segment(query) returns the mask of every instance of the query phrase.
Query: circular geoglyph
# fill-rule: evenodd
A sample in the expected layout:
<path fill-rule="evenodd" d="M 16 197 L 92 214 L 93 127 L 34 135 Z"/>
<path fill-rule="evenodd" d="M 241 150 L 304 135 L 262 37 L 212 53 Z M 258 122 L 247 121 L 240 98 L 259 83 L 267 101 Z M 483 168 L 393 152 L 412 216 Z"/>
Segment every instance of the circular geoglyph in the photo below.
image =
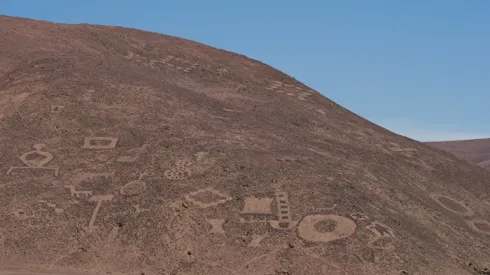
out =
<path fill-rule="evenodd" d="M 298 227 L 298 233 L 299 237 L 307 241 L 314 242 L 328 242 L 348 237 L 354 233 L 356 229 L 356 223 L 352 220 L 348 218 L 341 216 L 331 214 L 327 215 L 311 215 L 304 217 Z"/>
<path fill-rule="evenodd" d="M 442 206 L 446 209 L 454 213 L 464 216 L 473 216 L 474 214 L 473 210 L 467 206 L 460 202 L 459 202 L 452 198 L 444 195 L 432 195 L 432 198 Z"/>
<path fill-rule="evenodd" d="M 474 230 L 477 232 L 488 235 L 490 235 L 490 222 L 484 220 L 478 219 L 474 219 L 476 220 L 472 220 L 466 221 L 469 226 Z"/>
<path fill-rule="evenodd" d="M 146 190 L 147 187 L 145 182 L 141 180 L 136 180 L 129 182 L 129 183 L 122 187 L 120 191 L 122 195 L 129 196 L 133 196 L 138 195 L 142 193 Z"/>

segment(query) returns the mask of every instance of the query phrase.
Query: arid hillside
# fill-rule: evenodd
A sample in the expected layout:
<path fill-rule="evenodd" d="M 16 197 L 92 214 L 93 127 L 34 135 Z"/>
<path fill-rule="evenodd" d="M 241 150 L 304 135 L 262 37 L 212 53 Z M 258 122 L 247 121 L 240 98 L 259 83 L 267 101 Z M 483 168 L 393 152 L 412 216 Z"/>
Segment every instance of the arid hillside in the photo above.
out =
<path fill-rule="evenodd" d="M 0 175 L 0 274 L 83 274 L 208 275 L 432 274 L 484 274 L 484 266 L 490 264 L 490 173 L 446 152 L 392 133 L 358 116 L 293 78 L 258 61 L 183 39 L 127 28 L 89 25 L 67 25 L 0 16 L 0 166 L 3 171 Z"/>
<path fill-rule="evenodd" d="M 457 141 L 431 142 L 428 142 L 429 145 L 449 152 L 457 156 L 465 159 L 471 162 L 484 167 L 490 170 L 490 138 L 488 139 L 459 140 Z"/>

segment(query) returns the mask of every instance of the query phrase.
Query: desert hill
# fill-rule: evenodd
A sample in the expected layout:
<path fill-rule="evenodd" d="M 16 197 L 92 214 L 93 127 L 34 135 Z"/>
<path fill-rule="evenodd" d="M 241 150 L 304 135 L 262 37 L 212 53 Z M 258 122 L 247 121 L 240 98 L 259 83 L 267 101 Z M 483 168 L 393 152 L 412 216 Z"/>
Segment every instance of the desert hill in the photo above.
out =
<path fill-rule="evenodd" d="M 356 115 L 291 77 L 258 61 L 183 39 L 133 29 L 82 24 L 70 25 L 2 16 L 0 22 L 0 165 L 3 171 L 0 175 L 0 274 L 70 274 L 224 274 L 228 275 L 257 274 L 475 274 L 490 262 L 490 173 L 446 152 L 395 134 Z"/>
<path fill-rule="evenodd" d="M 447 141 L 441 142 L 426 142 L 431 146 L 447 151 L 455 155 L 463 158 L 471 162 L 484 167 L 490 169 L 490 139 L 474 139 L 470 140 Z"/>

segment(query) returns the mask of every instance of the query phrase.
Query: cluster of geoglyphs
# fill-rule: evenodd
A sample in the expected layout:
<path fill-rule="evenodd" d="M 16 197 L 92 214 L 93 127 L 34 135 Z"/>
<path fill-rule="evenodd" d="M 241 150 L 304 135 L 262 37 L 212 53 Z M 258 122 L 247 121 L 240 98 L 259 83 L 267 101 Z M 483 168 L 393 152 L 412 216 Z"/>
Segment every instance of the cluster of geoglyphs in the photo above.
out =
<path fill-rule="evenodd" d="M 316 207 L 312 205 L 308 209 L 309 213 L 297 219 L 293 219 L 293 208 L 290 203 L 289 194 L 276 184 L 273 194 L 260 196 L 250 195 L 243 197 L 243 208 L 239 212 L 238 223 L 253 225 L 262 224 L 274 230 L 280 230 L 309 243 L 316 244 L 323 244 L 347 238 L 354 235 L 362 226 L 369 232 L 370 236 L 365 244 L 369 248 L 396 254 L 393 241 L 395 237 L 393 229 L 378 221 L 372 220 L 364 214 L 355 212 L 347 216 L 332 213 L 338 207 L 337 203 L 330 207 Z M 117 194 L 96 194 L 91 190 L 78 190 L 78 184 L 95 178 L 104 180 L 115 176 L 115 172 L 73 174 L 64 185 L 73 198 L 86 200 L 95 204 L 91 217 L 81 229 L 89 235 L 98 230 L 97 217 L 103 205 L 115 199 Z M 58 178 L 59 167 L 48 166 L 54 156 L 45 150 L 46 144 L 34 144 L 32 150 L 23 154 L 18 158 L 25 166 L 11 166 L 5 174 L 10 175 L 30 169 L 48 172 Z M 189 203 L 199 208 L 204 209 L 214 208 L 235 201 L 230 195 L 211 186 L 186 193 L 183 198 Z M 433 195 L 433 199 L 450 211 L 464 217 L 469 226 L 477 232 L 490 235 L 490 223 L 479 218 L 474 218 L 474 211 L 465 205 L 458 202 L 449 197 L 441 195 Z M 118 189 L 121 196 L 134 196 L 144 193 L 147 188 L 144 178 L 155 176 L 152 172 L 145 171 Z M 114 149 L 117 145 L 118 138 L 106 137 L 86 137 L 81 145 L 81 149 L 94 150 Z M 164 175 L 167 179 L 180 181 L 189 177 L 193 162 L 189 160 L 176 161 L 175 166 L 165 171 Z M 208 225 L 208 234 L 220 236 L 224 236 L 228 234 L 224 224 L 228 219 L 220 217 L 205 217 Z M 269 243 L 264 241 L 271 237 L 274 232 L 268 231 L 260 234 L 253 234 L 247 245 L 250 248 L 269 247 Z M 20 209 L 13 214 L 19 219 L 37 219 L 38 224 L 45 222 L 34 214 Z M 56 205 L 43 200 L 37 202 L 46 206 L 57 215 L 61 214 L 65 211 Z M 138 205 L 132 205 L 135 211 L 127 211 L 123 213 L 137 217 L 140 213 L 151 211 L 147 209 L 143 209 Z M 134 162 L 137 158 L 133 156 L 123 155 L 116 158 L 117 162 Z M 206 153 L 201 152 L 197 154 L 197 161 L 202 161 Z M 317 257 L 313 253 L 302 248 L 310 257 Z M 0 243 L 5 239 L 0 234 Z M 329 265 L 335 266 L 325 261 Z"/>
<path fill-rule="evenodd" d="M 275 92 L 279 94 L 287 95 L 288 96 L 297 98 L 298 100 L 308 102 L 308 98 L 315 92 L 312 90 L 307 88 L 303 88 L 292 84 L 286 84 L 280 81 L 275 80 L 269 85 L 264 89 Z M 320 109 L 315 106 L 309 105 L 304 105 L 308 110 L 312 110 L 323 115 L 326 115 L 326 112 L 322 109 Z"/>
<path fill-rule="evenodd" d="M 170 68 L 174 69 L 188 73 L 197 68 L 198 63 L 194 62 L 189 62 L 188 60 L 170 55 L 168 55 L 163 58 L 158 60 L 154 59 L 149 59 L 134 53 L 131 51 L 127 51 L 127 55 L 123 56 L 127 59 L 132 59 L 139 63 L 143 64 L 145 66 L 155 69 L 155 66 L 157 63 L 162 64 Z"/>
<path fill-rule="evenodd" d="M 308 91 L 298 86 L 293 85 L 289 84 L 285 84 L 279 81 L 273 81 L 273 83 L 269 86 L 264 89 L 272 91 L 282 94 L 285 94 L 289 96 L 296 97 L 300 100 L 305 102 L 307 97 L 312 95 L 311 91 Z"/>
<path fill-rule="evenodd" d="M 367 218 L 363 215 L 354 213 L 349 217 L 323 213 L 333 211 L 337 205 L 329 208 L 312 208 L 314 214 L 308 215 L 299 220 L 292 220 L 291 209 L 288 193 L 277 188 L 275 192 L 275 197 L 257 197 L 253 196 L 245 197 L 244 204 L 239 222 L 252 224 L 263 223 L 277 230 L 297 230 L 297 235 L 305 241 L 317 243 L 324 243 L 348 237 L 355 233 L 357 226 L 355 220 L 362 220 Z M 73 175 L 64 186 L 69 192 L 71 196 L 77 199 L 85 199 L 96 204 L 87 226 L 82 227 L 88 234 L 97 229 L 96 220 L 100 209 L 104 203 L 114 199 L 114 194 L 94 195 L 92 190 L 78 190 L 78 184 L 84 181 L 96 178 L 106 179 L 114 176 L 114 172 L 109 173 L 86 173 Z M 45 150 L 46 144 L 35 144 L 32 151 L 27 152 L 18 157 L 25 166 L 12 166 L 7 170 L 7 175 L 11 175 L 15 171 L 30 169 L 45 171 L 52 171 L 57 178 L 59 168 L 48 166 L 49 162 L 53 159 L 53 155 Z M 187 201 L 201 208 L 215 207 L 233 200 L 232 197 L 212 187 L 207 187 L 189 193 L 183 196 Z M 138 179 L 134 179 L 120 188 L 119 193 L 124 196 L 133 196 L 143 193 L 147 188 L 147 184 L 142 178 L 155 175 L 146 171 L 139 175 Z M 80 148 L 91 150 L 115 149 L 118 139 L 110 137 L 87 137 Z M 192 163 L 187 160 L 177 162 L 175 167 L 164 172 L 166 178 L 174 180 L 181 180 L 187 178 L 190 174 L 188 168 Z M 209 233 L 225 234 L 225 230 L 222 227 L 225 219 L 213 218 L 208 220 L 212 227 Z M 378 236 L 394 236 L 390 229 L 379 229 L 384 227 L 377 223 L 367 228 L 372 231 Z M 265 236 L 255 236 L 249 246 L 257 246 Z M 48 207 L 53 208 L 57 214 L 62 213 L 63 209 L 47 202 L 43 201 Z M 129 162 L 134 160 L 127 156 L 118 157 L 118 161 Z M 137 213 L 144 211 L 137 204 L 135 208 Z M 198 161 L 203 158 L 203 154 L 197 154 Z M 276 212 L 271 206 L 275 200 Z M 16 213 L 21 216 L 26 213 Z"/>
<path fill-rule="evenodd" d="M 479 217 L 475 215 L 475 212 L 469 207 L 464 204 L 457 201 L 450 197 L 444 195 L 438 194 L 432 194 L 431 197 L 438 203 L 443 207 L 453 213 L 463 218 L 470 228 L 479 233 L 490 235 L 490 222 Z"/>
<path fill-rule="evenodd" d="M 88 225 L 83 228 L 85 231 L 89 233 L 96 229 L 95 221 L 98 213 L 104 201 L 111 201 L 115 196 L 111 194 L 103 195 L 93 195 L 93 191 L 83 190 L 77 190 L 76 184 L 88 179 L 98 177 L 104 177 L 106 178 L 114 175 L 114 173 L 87 173 L 82 175 L 76 175 L 71 179 L 69 184 L 63 186 L 70 191 L 71 196 L 78 198 L 87 198 L 91 202 L 95 202 L 96 206 Z M 52 161 L 53 157 L 51 153 L 44 151 L 47 145 L 39 143 L 32 146 L 34 150 L 22 154 L 19 158 L 24 165 L 25 166 L 11 166 L 7 171 L 6 175 L 11 175 L 14 171 L 21 170 L 30 170 L 53 171 L 55 177 L 59 177 L 59 168 L 47 166 Z M 115 148 L 118 140 L 117 138 L 99 137 L 86 137 L 81 148 L 86 149 L 98 150 L 99 149 L 111 149 Z M 55 207 L 56 205 L 41 201 L 42 202 L 47 204 L 47 206 L 54 209 L 55 213 L 59 214 L 63 212 L 63 209 Z M 29 218 L 24 210 L 17 210 L 14 214 L 18 217 L 23 218 Z M 128 184 L 135 184 L 133 181 Z"/>
<path fill-rule="evenodd" d="M 188 73 L 196 69 L 199 64 L 196 62 L 192 62 L 187 60 L 183 58 L 168 55 L 163 58 L 159 59 L 151 59 L 137 54 L 133 52 L 128 50 L 124 58 L 135 61 L 143 65 L 152 69 L 156 69 L 155 64 L 161 64 L 166 66 L 169 68 Z M 273 81 L 269 86 L 264 89 L 292 97 L 294 97 L 301 101 L 308 101 L 307 98 L 313 94 L 313 90 L 290 84 L 286 84 L 280 81 Z M 324 115 L 325 115 L 325 111 L 318 109 L 314 108 L 310 108 Z"/>
<path fill-rule="evenodd" d="M 244 198 L 244 204 L 240 214 L 239 222 L 245 224 L 265 224 L 276 230 L 296 230 L 297 236 L 305 241 L 315 243 L 325 243 L 349 237 L 355 233 L 357 228 L 356 221 L 368 220 L 368 217 L 360 213 L 352 213 L 350 217 L 346 217 L 334 214 L 326 214 L 334 209 L 337 205 L 325 208 L 320 208 L 312 207 L 312 211 L 317 213 L 304 216 L 304 217 L 298 220 L 293 220 L 291 206 L 289 200 L 288 193 L 277 187 L 273 197 L 263 197 L 249 196 Z M 201 208 L 216 207 L 227 202 L 232 201 L 232 197 L 227 194 L 215 189 L 211 187 L 207 187 L 190 193 L 184 196 L 187 201 Z M 374 222 L 365 227 L 374 233 L 374 237 L 371 243 L 373 248 L 389 249 L 375 244 L 379 239 L 385 237 L 390 238 L 394 237 L 393 231 L 388 227 L 377 222 Z M 208 218 L 207 220 L 211 226 L 209 234 L 226 234 L 223 225 L 226 219 L 214 218 Z M 254 235 L 248 247 L 259 247 L 261 242 L 270 233 L 266 233 L 262 235 Z M 273 204 L 275 203 L 277 211 L 273 211 Z"/>
<path fill-rule="evenodd" d="M 292 212 L 287 192 L 277 189 L 274 197 L 260 197 L 250 196 L 244 198 L 244 204 L 240 219 L 240 223 L 264 223 L 275 229 L 282 230 L 297 229 L 297 235 L 303 240 L 311 242 L 327 242 L 348 237 L 355 233 L 357 225 L 355 221 L 361 221 L 369 219 L 361 213 L 354 213 L 347 217 L 327 213 L 333 211 L 337 205 L 329 208 L 312 208 L 313 214 L 304 216 L 301 220 L 292 220 Z M 95 224 L 98 213 L 104 202 L 110 201 L 114 198 L 114 194 L 96 195 L 90 190 L 77 190 L 77 184 L 89 179 L 114 177 L 114 172 L 110 173 L 87 173 L 72 176 L 69 181 L 64 187 L 69 190 L 71 196 L 78 199 L 83 198 L 96 204 L 91 217 L 84 229 L 88 233 L 92 232 L 97 228 Z M 6 175 L 30 169 L 51 172 L 58 178 L 60 168 L 47 165 L 53 160 L 53 155 L 45 150 L 46 144 L 33 144 L 33 150 L 20 155 L 19 159 L 25 166 L 12 166 L 7 170 Z M 449 197 L 441 195 L 433 195 L 432 198 L 445 208 L 465 218 L 466 223 L 475 231 L 485 234 L 490 235 L 490 222 L 474 217 L 474 211 Z M 187 193 L 184 197 L 187 201 L 201 208 L 215 207 L 233 200 L 232 197 L 212 187 L 208 187 Z M 390 228 L 378 222 L 372 221 L 366 228 L 374 233 L 375 238 L 368 243 L 371 247 L 390 249 L 389 246 L 377 244 L 380 239 L 393 238 L 394 234 Z M 134 196 L 142 193 L 147 189 L 147 185 L 143 178 L 154 174 L 146 171 L 119 189 L 122 196 Z M 80 148 L 94 150 L 115 149 L 118 139 L 110 137 L 87 137 Z M 164 174 L 166 178 L 173 180 L 183 180 L 191 176 L 189 168 L 193 162 L 188 160 L 176 161 L 175 167 L 166 170 Z M 222 226 L 225 219 L 207 219 L 212 226 L 210 233 L 226 233 Z M 135 161 L 135 156 L 121 156 L 116 160 L 122 162 L 130 162 Z M 39 201 L 53 209 L 58 214 L 62 213 L 63 209 L 44 201 Z M 258 236 L 250 245 L 257 246 L 261 238 L 266 236 Z M 27 218 L 25 211 L 19 210 L 16 216 Z M 277 207 L 276 213 L 271 209 L 274 199 Z M 197 154 L 198 161 L 203 158 L 203 154 Z M 138 205 L 135 211 L 142 212 Z"/>
<path fill-rule="evenodd" d="M 363 221 L 368 223 L 365 228 L 374 236 L 366 243 L 369 247 L 378 249 L 393 250 L 394 246 L 391 241 L 395 236 L 393 230 L 387 226 L 377 221 L 369 221 L 368 217 L 360 213 L 353 213 L 348 217 L 331 213 L 337 205 L 326 208 L 311 207 L 312 214 L 306 215 L 298 220 L 293 220 L 291 207 L 288 193 L 278 188 L 273 197 L 261 197 L 249 196 L 244 198 L 244 204 L 240 214 L 239 223 L 250 224 L 264 224 L 276 230 L 291 231 L 296 231 L 296 235 L 304 241 L 315 243 L 326 243 L 352 236 Z M 95 204 L 91 217 L 83 228 L 85 232 L 91 233 L 98 229 L 96 223 L 99 211 L 103 204 L 113 200 L 116 196 L 112 194 L 94 195 L 93 190 L 79 190 L 78 183 L 95 178 L 107 178 L 116 176 L 112 173 L 86 173 L 79 175 L 74 175 L 64 186 L 73 198 L 86 200 Z M 53 173 L 55 177 L 59 177 L 59 167 L 48 166 L 54 156 L 45 150 L 47 145 L 41 143 L 32 145 L 34 149 L 19 156 L 23 166 L 12 166 L 7 170 L 6 175 L 10 175 L 27 170 L 35 170 Z M 464 217 L 467 224 L 477 232 L 490 235 L 490 222 L 474 217 L 474 212 L 468 207 L 446 196 L 434 195 L 433 199 L 450 211 Z M 184 195 L 185 200 L 202 209 L 216 207 L 234 200 L 231 196 L 212 187 L 208 187 L 190 192 Z M 152 68 L 158 63 L 188 73 L 196 68 L 197 64 L 172 56 L 168 56 L 160 60 L 149 60 L 129 51 L 126 58 L 135 60 Z M 296 86 L 276 81 L 265 89 L 296 98 L 306 102 L 312 91 Z M 170 180 L 182 181 L 191 177 L 193 162 L 189 160 L 180 160 L 175 162 L 174 166 L 164 171 L 164 177 Z M 148 188 L 144 178 L 153 176 L 152 172 L 145 171 L 119 189 L 120 196 L 134 196 L 142 193 Z M 86 137 L 80 148 L 91 150 L 115 149 L 119 138 L 107 137 Z M 223 226 L 226 220 L 218 217 L 205 219 L 211 226 L 208 234 L 227 234 Z M 259 247 L 269 233 L 261 235 L 254 235 L 248 247 Z M 120 155 L 115 162 L 131 163 L 136 161 L 139 155 Z M 392 143 L 391 151 L 407 153 L 410 157 L 414 149 L 401 148 Z M 54 204 L 44 201 L 38 201 L 59 214 L 63 213 L 63 209 Z M 15 216 L 24 219 L 32 217 L 26 211 L 16 210 Z M 51 113 L 60 113 L 64 107 L 60 105 L 51 106 Z M 134 216 L 150 209 L 141 209 L 139 205 L 132 205 L 135 209 Z M 295 161 L 294 158 L 285 157 L 276 160 L 283 162 Z M 149 145 L 145 145 L 134 150 L 143 150 Z M 197 157 L 198 162 L 204 157 L 201 153 Z M 316 111 L 325 114 L 322 110 L 316 109 Z M 272 205 L 276 206 L 274 211 Z"/>

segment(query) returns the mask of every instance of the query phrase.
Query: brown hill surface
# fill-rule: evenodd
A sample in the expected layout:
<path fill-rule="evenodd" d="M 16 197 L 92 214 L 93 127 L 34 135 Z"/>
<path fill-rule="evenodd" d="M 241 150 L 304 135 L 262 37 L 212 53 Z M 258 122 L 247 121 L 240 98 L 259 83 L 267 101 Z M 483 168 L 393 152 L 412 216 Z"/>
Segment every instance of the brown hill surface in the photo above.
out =
<path fill-rule="evenodd" d="M 260 62 L 183 39 L 126 28 L 88 25 L 67 25 L 0 16 L 0 166 L 3 170 L 0 182 L 0 274 L 25 274 L 29 271 L 63 274 L 70 272 L 116 274 L 275 274 L 470 274 L 490 261 L 490 173 L 442 151 L 392 133 L 350 112 L 292 78 Z"/>
<path fill-rule="evenodd" d="M 461 140 L 455 141 L 433 142 L 426 142 L 431 146 L 447 151 L 459 157 L 461 157 L 471 162 L 484 167 L 490 169 L 490 138 L 488 139 L 483 139 Z"/>

